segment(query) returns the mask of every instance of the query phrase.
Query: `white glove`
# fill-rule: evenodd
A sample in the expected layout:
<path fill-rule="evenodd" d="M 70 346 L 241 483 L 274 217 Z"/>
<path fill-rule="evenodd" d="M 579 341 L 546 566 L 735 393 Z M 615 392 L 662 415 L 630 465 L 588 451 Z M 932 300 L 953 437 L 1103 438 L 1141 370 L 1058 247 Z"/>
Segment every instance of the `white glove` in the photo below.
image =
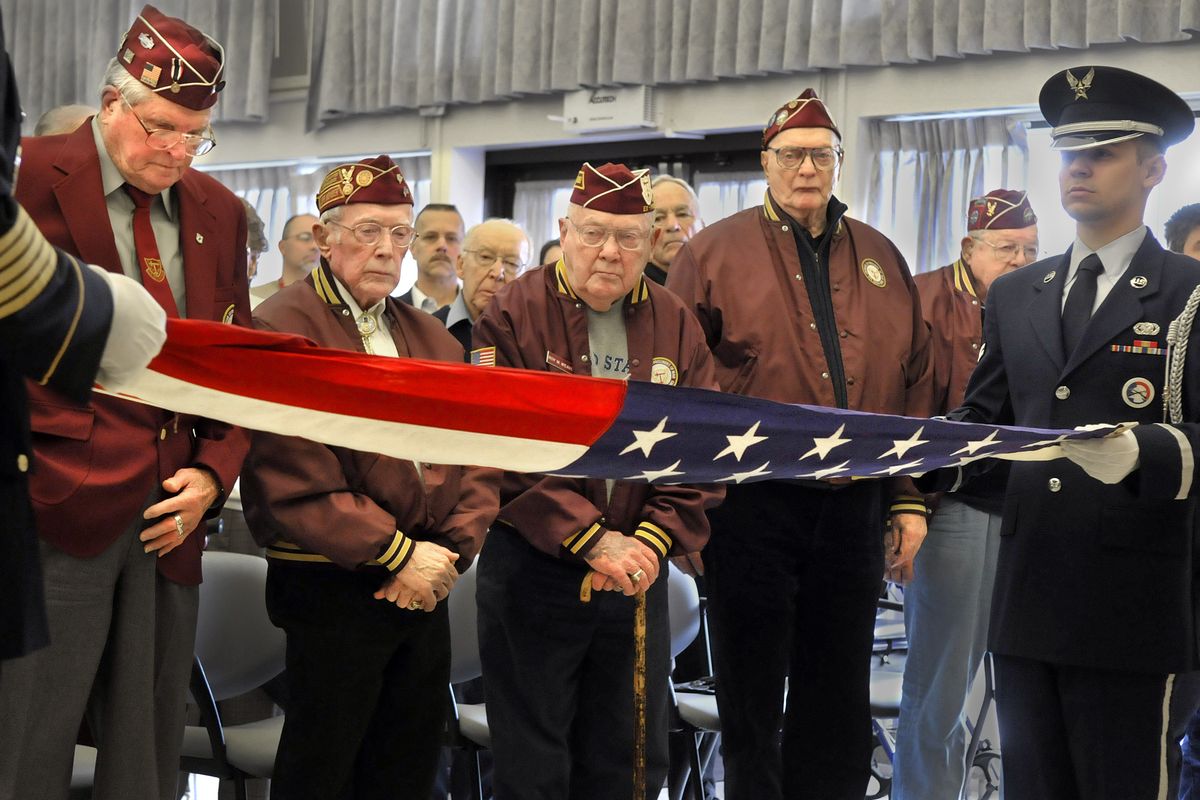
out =
<path fill-rule="evenodd" d="M 1139 444 L 1131 428 L 1115 436 L 1082 440 L 1066 440 L 1060 443 L 1063 453 L 1067 458 L 1080 467 L 1090 476 L 1106 484 L 1115 484 L 1126 478 L 1139 464 Z"/>
<path fill-rule="evenodd" d="M 148 365 L 161 349 L 166 337 L 165 329 L 166 317 L 165 311 L 140 283 L 122 274 L 113 273 L 94 265 L 86 265 L 95 272 L 104 277 L 112 294 L 113 304 L 113 316 L 110 330 L 102 355 L 96 381 L 109 390 L 118 390 Z"/>

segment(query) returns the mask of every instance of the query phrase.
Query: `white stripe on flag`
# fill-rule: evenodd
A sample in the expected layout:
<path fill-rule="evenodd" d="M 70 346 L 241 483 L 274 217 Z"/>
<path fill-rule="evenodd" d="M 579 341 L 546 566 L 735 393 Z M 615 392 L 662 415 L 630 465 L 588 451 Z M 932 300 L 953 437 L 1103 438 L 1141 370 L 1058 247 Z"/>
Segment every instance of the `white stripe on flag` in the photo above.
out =
<path fill-rule="evenodd" d="M 583 445 L 536 440 L 377 420 L 273 403 L 189 383 L 146 369 L 116 396 L 183 413 L 217 418 L 241 427 L 289 436 L 304 430 L 303 437 L 326 444 L 408 460 L 445 464 L 464 464 L 530 472 L 558 471 L 582 456 L 588 448 Z"/>

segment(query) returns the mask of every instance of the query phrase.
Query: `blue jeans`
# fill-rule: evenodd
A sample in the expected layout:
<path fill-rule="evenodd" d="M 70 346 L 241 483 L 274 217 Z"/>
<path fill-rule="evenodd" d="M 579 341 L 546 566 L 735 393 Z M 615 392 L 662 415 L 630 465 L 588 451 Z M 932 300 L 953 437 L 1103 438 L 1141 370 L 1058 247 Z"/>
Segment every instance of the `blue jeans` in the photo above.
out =
<path fill-rule="evenodd" d="M 1001 515 L 988 515 L 947 495 L 931 519 L 928 535 L 915 560 L 915 576 L 904 595 L 906 633 L 910 649 L 905 668 L 891 796 L 894 800 L 953 800 L 959 796 L 965 777 L 965 753 L 966 745 L 964 705 L 986 648 L 988 624 L 998 549 Z"/>

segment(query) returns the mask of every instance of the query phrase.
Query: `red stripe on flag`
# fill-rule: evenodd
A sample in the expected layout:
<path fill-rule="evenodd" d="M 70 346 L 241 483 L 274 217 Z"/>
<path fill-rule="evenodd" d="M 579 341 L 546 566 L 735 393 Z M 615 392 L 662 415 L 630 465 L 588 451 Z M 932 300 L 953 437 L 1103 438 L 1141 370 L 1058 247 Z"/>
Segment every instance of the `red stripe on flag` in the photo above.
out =
<path fill-rule="evenodd" d="M 408 424 L 536 440 L 592 445 L 620 413 L 627 387 L 624 381 L 431 361 L 379 357 L 315 346 L 303 337 L 249 329 L 207 321 L 170 319 L 167 324 L 167 343 L 149 367 L 154 371 L 195 385 L 275 403 L 324 412 Z"/>

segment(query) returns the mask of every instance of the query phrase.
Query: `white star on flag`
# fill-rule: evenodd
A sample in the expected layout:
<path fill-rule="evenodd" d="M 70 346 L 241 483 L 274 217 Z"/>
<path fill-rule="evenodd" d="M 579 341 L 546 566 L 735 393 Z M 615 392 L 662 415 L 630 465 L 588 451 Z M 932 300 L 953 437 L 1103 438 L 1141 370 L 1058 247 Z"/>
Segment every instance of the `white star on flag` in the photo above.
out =
<path fill-rule="evenodd" d="M 734 473 L 727 477 L 720 479 L 723 482 L 733 481 L 739 484 L 750 478 L 770 474 L 770 471 L 766 469 L 770 462 L 769 461 L 764 463 L 755 469 L 746 472 L 738 473 Z"/>
<path fill-rule="evenodd" d="M 644 456 L 648 458 L 654 446 L 659 442 L 677 435 L 673 432 L 665 432 L 665 427 L 668 417 L 663 417 L 654 429 L 646 431 L 632 431 L 635 438 L 634 442 L 621 451 L 619 455 L 624 455 L 636 449 L 642 450 Z"/>
<path fill-rule="evenodd" d="M 920 437 L 924 430 L 924 426 L 922 426 L 906 440 L 893 440 L 893 447 L 879 456 L 880 460 L 890 455 L 895 455 L 898 460 L 902 460 L 905 456 L 908 450 L 923 444 L 927 444 L 930 440 L 922 440 Z"/>
<path fill-rule="evenodd" d="M 961 453 L 965 453 L 972 456 L 979 450 L 983 448 L 997 443 L 998 431 L 994 430 L 984 439 L 980 440 L 968 441 L 964 447 L 955 451 L 950 455 L 957 455 Z"/>
<path fill-rule="evenodd" d="M 845 461 L 838 465 L 814 471 L 811 475 L 805 476 L 813 479 L 820 480 L 835 475 L 836 473 L 845 471 L 850 462 Z"/>
<path fill-rule="evenodd" d="M 903 464 L 887 467 L 871 474 L 878 475 L 882 475 L 893 476 L 899 473 L 914 470 L 921 465 L 923 459 L 917 459 L 917 460 Z"/>
<path fill-rule="evenodd" d="M 800 457 L 801 461 L 816 453 L 823 461 L 831 451 L 837 447 L 849 443 L 852 439 L 840 437 L 846 428 L 844 423 L 829 437 L 814 437 L 814 447 Z"/>
<path fill-rule="evenodd" d="M 646 470 L 637 475 L 631 476 L 624 480 L 644 480 L 652 483 L 667 477 L 682 475 L 685 473 L 676 469 L 681 465 L 681 460 L 676 460 L 672 465 L 661 470 Z"/>
<path fill-rule="evenodd" d="M 728 446 L 714 457 L 713 462 L 726 455 L 731 454 L 735 455 L 735 460 L 740 461 L 748 447 L 768 439 L 769 437 L 755 435 L 762 421 L 757 421 L 743 434 L 739 436 L 733 436 L 727 435 Z"/>

